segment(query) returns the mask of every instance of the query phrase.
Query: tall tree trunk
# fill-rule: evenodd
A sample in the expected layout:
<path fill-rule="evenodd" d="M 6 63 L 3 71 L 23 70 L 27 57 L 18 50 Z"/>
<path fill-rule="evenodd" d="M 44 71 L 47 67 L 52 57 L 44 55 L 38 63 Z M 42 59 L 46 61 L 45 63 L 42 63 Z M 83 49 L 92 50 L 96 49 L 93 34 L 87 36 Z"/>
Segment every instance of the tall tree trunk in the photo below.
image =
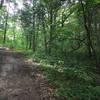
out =
<path fill-rule="evenodd" d="M 29 39 L 27 38 L 29 38 L 27 34 L 26 37 L 26 51 L 28 49 Z"/>
<path fill-rule="evenodd" d="M 16 47 L 16 31 L 15 33 L 16 25 L 15 21 L 16 22 L 14 17 L 13 22 L 13 44 L 14 46 L 12 47 Z M 15 17 L 15 13 L 14 11 L 14 15 Z"/>
<path fill-rule="evenodd" d="M 36 38 L 35 33 L 35 9 L 34 9 L 36 5 L 36 0 L 32 0 L 33 8 L 32 9 L 33 13 L 32 18 L 32 27 L 33 31 L 32 38 L 32 47 L 34 53 L 36 49 L 35 38 Z"/>
<path fill-rule="evenodd" d="M 44 40 L 45 52 L 47 55 L 47 39 L 46 34 L 45 25 L 44 21 L 42 22 L 43 28 Z"/>
<path fill-rule="evenodd" d="M 29 49 L 32 49 L 32 34 L 33 33 L 29 34 Z"/>
<path fill-rule="evenodd" d="M 35 26 L 34 29 L 32 39 L 32 47 L 34 53 L 36 49 L 35 38 Z M 34 25 L 35 25 L 35 24 L 34 23 Z"/>
<path fill-rule="evenodd" d="M 13 27 L 14 25 L 13 30 L 13 37 L 14 47 L 16 47 L 16 37 L 15 26 L 15 21 L 14 23 Z"/>
<path fill-rule="evenodd" d="M 98 60 L 97 55 L 92 43 L 91 36 L 91 22 L 90 17 L 89 17 L 87 18 L 84 5 L 82 1 L 83 0 L 80 0 L 80 3 L 82 7 L 83 14 L 84 22 L 84 26 L 86 30 L 87 34 L 87 38 L 88 48 L 90 56 L 94 56 L 92 57 L 94 58 L 96 62 L 96 66 L 98 67 L 100 67 L 98 63 Z M 86 12 L 89 14 L 87 15 L 90 16 L 89 13 L 90 12 Z M 100 69 L 100 68 L 99 68 L 99 69 Z"/>
<path fill-rule="evenodd" d="M 48 49 L 49 56 L 51 54 L 52 44 L 53 32 L 53 11 L 51 7 L 50 12 L 50 31 L 49 44 L 49 51 Z"/>
<path fill-rule="evenodd" d="M 52 33 L 56 33 L 53 31 L 55 31 L 56 23 L 57 11 L 59 11 L 51 8 L 50 9 L 50 29 L 49 42 L 49 47 L 48 54 L 51 55 L 53 45 L 53 41 L 55 37 L 54 35 L 56 35 Z"/>
<path fill-rule="evenodd" d="M 6 16 L 5 23 L 5 27 L 4 32 L 3 43 L 5 44 L 6 43 L 6 39 L 7 29 L 8 17 L 8 11 Z"/>
<path fill-rule="evenodd" d="M 91 35 L 89 34 L 91 34 L 89 29 L 87 25 L 87 19 L 85 11 L 85 8 L 83 3 L 82 0 L 80 0 L 80 3 L 82 7 L 83 14 L 84 22 L 84 26 L 86 30 L 87 34 L 87 44 L 90 57 L 91 55 L 92 57 L 92 52 L 91 45 L 92 47 Z"/>
<path fill-rule="evenodd" d="M 48 49 L 47 44 L 47 39 L 46 35 L 45 22 L 45 16 L 42 12 L 42 25 L 44 37 L 44 45 L 45 53 L 46 55 L 48 51 L 46 50 Z M 43 9 L 42 10 L 43 12 Z"/>
<path fill-rule="evenodd" d="M 2 8 L 4 1 L 5 0 L 1 0 L 0 5 L 0 10 Z"/>
<path fill-rule="evenodd" d="M 12 21 L 13 21 L 13 44 L 14 46 L 12 47 L 16 47 L 16 30 L 15 32 L 16 28 L 16 12 L 15 14 L 16 6 L 14 2 L 14 7 L 13 11 L 14 13 L 14 17 Z"/>

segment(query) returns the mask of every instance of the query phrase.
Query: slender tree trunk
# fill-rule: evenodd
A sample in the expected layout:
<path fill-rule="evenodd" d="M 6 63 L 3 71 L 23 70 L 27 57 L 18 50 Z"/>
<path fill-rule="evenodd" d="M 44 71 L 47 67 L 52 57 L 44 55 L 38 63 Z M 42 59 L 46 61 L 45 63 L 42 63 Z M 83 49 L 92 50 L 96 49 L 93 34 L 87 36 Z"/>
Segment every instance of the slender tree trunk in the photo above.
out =
<path fill-rule="evenodd" d="M 47 53 L 47 48 L 48 50 L 47 45 L 47 39 L 46 35 L 45 22 L 45 16 L 42 12 L 42 24 L 44 37 L 44 45 L 46 55 Z M 43 10 L 43 9 L 42 8 L 42 10 Z"/>
<path fill-rule="evenodd" d="M 36 20 L 35 15 L 35 9 L 34 9 L 36 5 L 36 0 L 32 0 L 33 8 L 32 9 L 33 13 L 32 18 L 32 25 L 33 29 L 32 40 L 32 48 L 34 53 L 36 49 L 36 44 L 35 43 L 36 39 L 35 32 L 35 18 Z"/>
<path fill-rule="evenodd" d="M 15 26 L 13 28 L 13 37 L 14 47 L 16 47 L 16 37 Z"/>
<path fill-rule="evenodd" d="M 0 5 L 0 10 L 2 8 L 4 1 L 5 0 L 1 0 Z"/>
<path fill-rule="evenodd" d="M 13 29 L 13 39 L 14 47 L 16 47 L 16 37 L 15 26 L 15 20 L 14 18 Z"/>
<path fill-rule="evenodd" d="M 28 41 L 29 43 L 28 38 L 28 34 L 26 37 L 26 51 L 28 48 Z"/>
<path fill-rule="evenodd" d="M 91 41 L 91 37 L 90 33 L 91 35 L 89 28 L 88 30 L 87 22 L 87 18 L 85 12 L 85 8 L 83 3 L 82 0 L 80 0 L 80 3 L 82 7 L 83 14 L 84 22 L 84 26 L 86 30 L 87 34 L 87 44 L 90 57 L 91 55 L 92 57 L 92 52 L 91 47 L 92 43 Z"/>
<path fill-rule="evenodd" d="M 32 33 L 30 33 L 29 36 L 29 49 L 32 49 Z"/>
<path fill-rule="evenodd" d="M 8 11 L 7 13 L 5 23 L 4 35 L 3 40 L 4 45 L 6 43 L 6 39 L 7 29 L 8 17 Z"/>
<path fill-rule="evenodd" d="M 14 16 L 14 17 L 12 21 L 13 21 L 13 44 L 15 48 L 16 46 L 16 30 L 15 32 L 16 28 L 16 12 L 15 14 L 16 5 L 14 3 L 14 10 L 13 8 Z"/>
<path fill-rule="evenodd" d="M 47 55 L 47 39 L 46 34 L 45 25 L 44 21 L 42 22 L 43 26 L 43 30 L 44 36 L 44 40 L 45 52 Z"/>
<path fill-rule="evenodd" d="M 64 27 L 64 12 L 62 12 L 62 19 L 61 26 Z"/>
<path fill-rule="evenodd" d="M 49 44 L 49 51 L 48 49 L 49 56 L 51 54 L 52 44 L 53 31 L 53 11 L 54 10 L 50 9 L 50 31 Z"/>
<path fill-rule="evenodd" d="M 85 11 L 85 8 L 83 3 L 82 0 L 80 0 L 80 1 L 82 8 L 84 21 L 84 26 L 86 30 L 87 34 L 87 38 L 88 48 L 90 56 L 94 56 L 92 57 L 94 58 L 96 62 L 96 66 L 100 69 L 100 64 L 99 66 L 97 55 L 92 43 L 91 36 L 91 24 L 90 17 L 87 18 Z M 90 16 L 89 13 L 88 11 L 88 16 Z M 88 21 L 87 22 L 87 20 L 88 20 Z"/>

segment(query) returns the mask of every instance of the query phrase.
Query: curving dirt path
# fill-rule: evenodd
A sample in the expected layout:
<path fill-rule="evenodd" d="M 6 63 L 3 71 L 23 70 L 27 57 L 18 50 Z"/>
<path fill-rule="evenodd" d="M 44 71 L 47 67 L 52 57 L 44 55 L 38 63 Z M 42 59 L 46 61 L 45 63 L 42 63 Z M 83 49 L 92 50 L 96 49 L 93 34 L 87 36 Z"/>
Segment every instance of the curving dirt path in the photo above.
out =
<path fill-rule="evenodd" d="M 32 66 L 28 64 L 28 63 L 24 61 L 23 56 L 25 56 L 21 53 L 14 52 L 6 50 L 0 50 L 0 100 L 41 100 L 41 99 L 39 91 L 39 85 L 37 81 L 36 83 L 36 79 L 34 77 L 31 67 Z"/>

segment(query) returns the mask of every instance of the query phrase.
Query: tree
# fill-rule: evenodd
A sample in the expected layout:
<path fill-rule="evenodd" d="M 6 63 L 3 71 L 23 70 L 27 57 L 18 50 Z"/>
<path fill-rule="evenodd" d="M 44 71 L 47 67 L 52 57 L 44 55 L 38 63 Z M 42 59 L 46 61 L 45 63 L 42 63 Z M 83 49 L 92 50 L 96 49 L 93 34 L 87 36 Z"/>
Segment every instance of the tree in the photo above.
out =
<path fill-rule="evenodd" d="M 5 0 L 1 0 L 0 5 L 0 10 L 2 8 L 4 1 Z"/>
<path fill-rule="evenodd" d="M 4 33 L 3 42 L 5 45 L 6 41 L 7 30 L 8 20 L 8 12 L 6 12 L 5 24 Z"/>

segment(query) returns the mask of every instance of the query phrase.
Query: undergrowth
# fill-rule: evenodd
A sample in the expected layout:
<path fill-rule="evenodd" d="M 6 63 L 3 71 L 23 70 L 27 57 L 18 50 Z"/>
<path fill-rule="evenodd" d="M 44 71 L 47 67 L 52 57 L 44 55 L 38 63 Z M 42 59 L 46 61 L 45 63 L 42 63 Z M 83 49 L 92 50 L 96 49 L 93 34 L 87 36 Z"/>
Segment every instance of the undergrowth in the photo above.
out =
<path fill-rule="evenodd" d="M 33 60 L 41 65 L 38 67 L 42 70 L 47 77 L 47 79 L 49 83 L 55 90 L 55 95 L 58 99 L 59 100 L 100 100 L 100 78 L 98 74 L 96 74 L 96 69 L 94 63 L 90 63 L 95 61 L 90 61 L 93 59 L 90 59 L 86 56 L 88 55 L 82 56 L 79 54 L 74 54 L 74 56 L 70 55 L 67 57 L 63 59 L 58 57 L 52 56 L 45 56 L 45 54 L 38 54 L 38 53 L 33 55 Z M 29 53 L 28 56 L 30 55 Z"/>

